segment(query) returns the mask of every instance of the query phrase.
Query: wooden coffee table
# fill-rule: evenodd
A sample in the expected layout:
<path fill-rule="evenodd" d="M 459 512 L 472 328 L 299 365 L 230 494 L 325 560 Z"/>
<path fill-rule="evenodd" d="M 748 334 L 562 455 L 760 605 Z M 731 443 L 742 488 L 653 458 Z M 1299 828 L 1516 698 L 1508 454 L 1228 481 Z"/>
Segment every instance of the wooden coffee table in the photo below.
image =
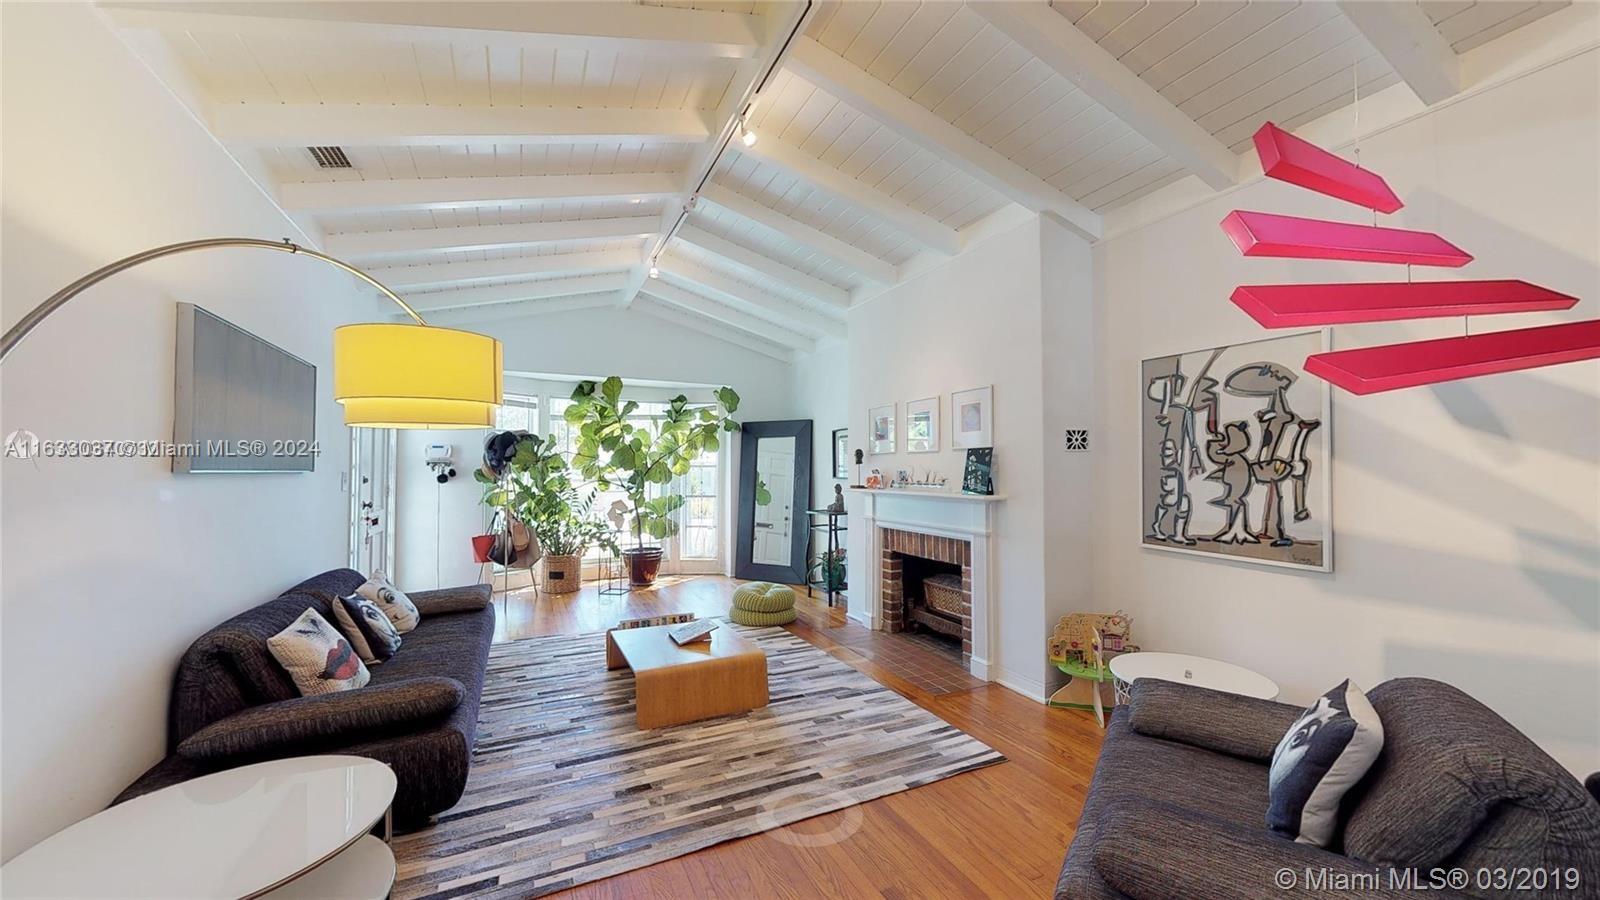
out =
<path fill-rule="evenodd" d="M 753 710 L 767 705 L 769 698 L 765 652 L 724 624 L 711 633 L 711 640 L 679 646 L 667 634 L 674 625 L 608 631 L 607 636 L 607 669 L 627 667 L 633 671 L 636 684 L 636 722 L 640 729 L 651 729 Z"/>

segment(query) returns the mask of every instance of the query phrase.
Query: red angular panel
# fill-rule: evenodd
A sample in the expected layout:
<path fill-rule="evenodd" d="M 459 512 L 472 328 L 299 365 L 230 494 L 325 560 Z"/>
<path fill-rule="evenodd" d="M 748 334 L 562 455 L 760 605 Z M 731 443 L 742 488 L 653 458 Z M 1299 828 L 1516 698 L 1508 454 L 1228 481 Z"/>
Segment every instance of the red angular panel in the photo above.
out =
<path fill-rule="evenodd" d="M 1315 354 L 1305 360 L 1305 370 L 1350 392 L 1359 395 L 1591 359 L 1600 359 L 1600 320 L 1589 320 L 1548 326 Z"/>
<path fill-rule="evenodd" d="M 1382 177 L 1281 129 L 1268 121 L 1252 137 L 1265 174 L 1269 177 L 1384 213 L 1394 213 L 1404 205 Z"/>
<path fill-rule="evenodd" d="M 1456 268 L 1472 261 L 1473 257 L 1436 234 L 1257 212 L 1234 210 L 1222 221 L 1221 226 L 1243 255 L 1253 257 L 1276 257 L 1410 264 Z"/>
<path fill-rule="evenodd" d="M 1579 299 L 1520 280 L 1495 280 L 1487 281 L 1257 285 L 1239 286 L 1233 293 L 1230 300 L 1266 328 L 1281 328 L 1456 316 L 1563 310 L 1573 307 Z"/>

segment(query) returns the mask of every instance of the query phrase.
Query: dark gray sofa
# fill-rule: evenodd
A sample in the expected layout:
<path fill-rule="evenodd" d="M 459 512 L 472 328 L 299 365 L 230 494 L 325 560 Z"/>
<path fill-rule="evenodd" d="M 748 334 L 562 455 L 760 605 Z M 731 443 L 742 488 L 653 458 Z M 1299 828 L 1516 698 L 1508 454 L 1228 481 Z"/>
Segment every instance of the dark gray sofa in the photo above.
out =
<path fill-rule="evenodd" d="M 180 660 L 169 707 L 169 755 L 118 796 L 116 803 L 214 771 L 268 759 L 323 753 L 353 754 L 385 762 L 395 771 L 398 783 L 393 814 L 398 827 L 412 827 L 457 803 L 465 786 L 495 615 L 488 584 L 410 594 L 422 617 L 393 658 L 370 668 L 371 681 L 362 689 L 302 698 L 265 643 L 311 606 L 331 622 L 334 598 L 353 592 L 366 578 L 356 571 L 341 568 L 312 577 L 274 599 L 235 616 L 198 638 Z"/>
<path fill-rule="evenodd" d="M 1448 684 L 1407 677 L 1382 683 L 1368 693 L 1386 729 L 1384 751 L 1364 780 L 1345 798 L 1342 843 L 1330 851 L 1276 837 L 1265 828 L 1268 767 L 1275 746 L 1301 711 L 1298 707 L 1224 694 L 1187 685 L 1143 679 L 1133 685 L 1131 703 L 1118 709 L 1111 720 L 1085 806 L 1057 885 L 1056 900 L 1260 900 L 1273 897 L 1326 900 L 1464 897 L 1581 900 L 1600 898 L 1600 805 L 1573 776 L 1497 714 Z M 1544 890 L 1480 884 L 1479 870 L 1511 872 L 1519 866 L 1578 871 L 1576 889 L 1556 889 L 1546 876 Z M 1389 868 L 1411 871 L 1427 880 L 1433 868 L 1466 870 L 1471 883 L 1459 890 L 1416 890 L 1390 879 Z M 1285 868 L 1297 879 L 1290 890 L 1278 886 Z M 1307 883 L 1307 872 L 1328 874 L 1320 885 Z M 1344 884 L 1338 875 L 1372 878 Z"/>

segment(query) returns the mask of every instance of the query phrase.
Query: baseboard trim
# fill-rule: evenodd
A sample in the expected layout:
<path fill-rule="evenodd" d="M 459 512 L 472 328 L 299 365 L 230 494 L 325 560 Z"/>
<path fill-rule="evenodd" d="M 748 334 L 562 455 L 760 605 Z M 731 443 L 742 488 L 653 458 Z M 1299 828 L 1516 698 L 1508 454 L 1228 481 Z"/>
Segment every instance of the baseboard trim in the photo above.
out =
<path fill-rule="evenodd" d="M 992 680 L 1013 691 L 1042 704 L 1048 702 L 1048 694 L 1045 690 L 1042 682 L 1000 669 L 994 673 Z"/>

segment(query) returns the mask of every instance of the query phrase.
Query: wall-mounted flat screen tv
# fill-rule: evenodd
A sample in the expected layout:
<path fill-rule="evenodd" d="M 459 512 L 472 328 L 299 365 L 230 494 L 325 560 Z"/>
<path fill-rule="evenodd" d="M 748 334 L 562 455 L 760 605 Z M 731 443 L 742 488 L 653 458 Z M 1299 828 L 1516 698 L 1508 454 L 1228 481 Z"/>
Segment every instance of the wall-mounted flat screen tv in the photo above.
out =
<path fill-rule="evenodd" d="M 316 398 L 316 370 L 315 366 L 191 303 L 178 303 L 173 471 L 191 473 L 312 472 L 317 452 L 315 424 Z"/>

